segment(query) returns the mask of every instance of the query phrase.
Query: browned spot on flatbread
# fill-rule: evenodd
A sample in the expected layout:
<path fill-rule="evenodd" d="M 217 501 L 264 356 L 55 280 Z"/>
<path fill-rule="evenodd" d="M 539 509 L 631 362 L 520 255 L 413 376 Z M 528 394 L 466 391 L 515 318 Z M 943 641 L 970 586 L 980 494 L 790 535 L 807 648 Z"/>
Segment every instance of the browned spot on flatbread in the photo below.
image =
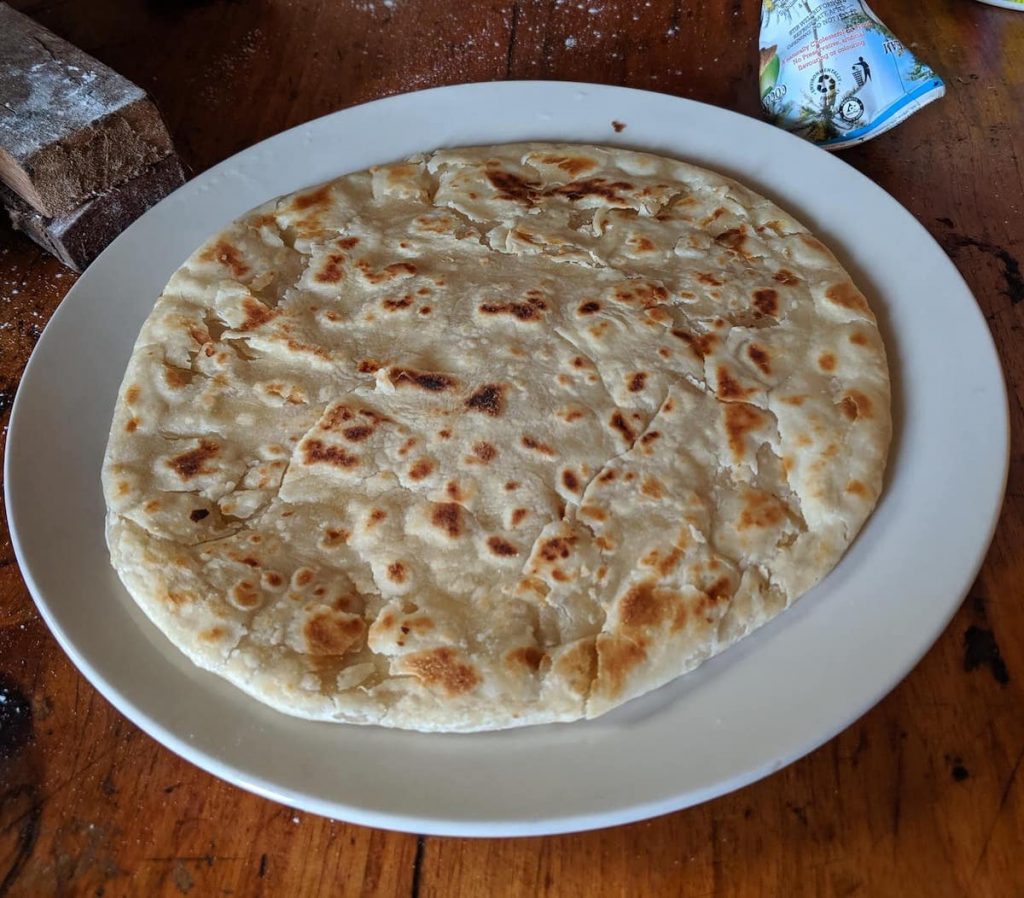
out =
<path fill-rule="evenodd" d="M 345 429 L 341 432 L 345 439 L 354 442 L 358 442 L 367 439 L 375 430 L 371 427 L 366 425 L 356 425 Z"/>
<path fill-rule="evenodd" d="M 401 584 L 406 581 L 407 573 L 405 566 L 399 561 L 395 561 L 388 565 L 387 572 L 388 578 L 393 582 Z"/>
<path fill-rule="evenodd" d="M 786 512 L 785 508 L 779 499 L 770 493 L 764 491 L 751 489 L 745 491 L 743 497 L 744 505 L 740 515 L 737 530 L 741 531 L 752 528 L 765 528 L 774 527 L 782 523 L 786 517 Z"/>
<path fill-rule="evenodd" d="M 716 370 L 716 394 L 720 399 L 733 401 L 747 399 L 755 390 L 745 388 L 735 379 L 727 366 L 721 364 Z"/>
<path fill-rule="evenodd" d="M 506 655 L 506 662 L 511 668 L 522 667 L 534 672 L 538 671 L 542 663 L 547 656 L 543 651 L 534 646 L 523 646 L 510 650 Z"/>
<path fill-rule="evenodd" d="M 706 596 L 713 602 L 717 603 L 729 598 L 732 594 L 732 584 L 728 576 L 723 575 L 710 584 L 704 591 Z"/>
<path fill-rule="evenodd" d="M 804 395 L 790 395 L 792 396 L 781 397 L 780 401 L 786 404 L 798 407 L 802 405 L 808 397 Z"/>
<path fill-rule="evenodd" d="M 541 184 L 534 181 L 529 181 L 515 174 L 496 167 L 488 167 L 484 173 L 495 190 L 497 199 L 520 203 L 528 207 L 535 205 L 540 193 Z"/>
<path fill-rule="evenodd" d="M 763 289 L 755 290 L 753 296 L 753 305 L 757 311 L 767 316 L 777 317 L 779 308 L 778 294 L 776 290 L 769 288 Z"/>
<path fill-rule="evenodd" d="M 487 544 L 491 552 L 497 556 L 508 557 L 519 555 L 519 549 L 511 543 L 497 536 L 492 536 L 487 539 Z"/>
<path fill-rule="evenodd" d="M 617 471 L 614 469 L 608 469 L 600 475 L 597 479 L 599 483 L 609 483 L 614 481 L 617 476 Z M 645 441 L 647 436 L 645 435 Z"/>
<path fill-rule="evenodd" d="M 327 255 L 322 264 L 314 275 L 314 280 L 319 283 L 330 284 L 338 283 L 344 279 L 345 275 L 343 264 L 345 260 L 345 256 L 341 254 L 332 253 Z"/>
<path fill-rule="evenodd" d="M 321 440 L 310 439 L 303 446 L 304 461 L 308 464 L 324 463 L 343 468 L 352 468 L 359 464 L 358 457 L 349 453 L 340 447 L 328 445 Z"/>
<path fill-rule="evenodd" d="M 511 232 L 512 235 L 522 241 L 532 245 L 540 245 L 540 241 L 533 238 L 528 231 L 520 227 L 514 227 Z"/>
<path fill-rule="evenodd" d="M 357 370 L 361 373 L 374 373 L 384 366 L 383 363 L 372 359 L 365 359 L 358 362 Z"/>
<path fill-rule="evenodd" d="M 699 335 L 691 333 L 681 329 L 672 329 L 671 334 L 678 339 L 684 342 L 701 359 L 713 351 L 718 341 L 718 337 L 714 334 L 707 334 Z"/>
<path fill-rule="evenodd" d="M 849 343 L 859 346 L 864 346 L 868 345 L 869 341 L 866 335 L 860 332 L 855 332 L 849 336 Z"/>
<path fill-rule="evenodd" d="M 591 315 L 600 311 L 601 307 L 600 302 L 593 300 L 589 300 L 580 304 L 577 308 L 577 313 L 580 315 Z"/>
<path fill-rule="evenodd" d="M 263 572 L 261 580 L 268 588 L 278 588 L 282 586 L 284 582 L 284 578 L 279 572 L 271 570 Z"/>
<path fill-rule="evenodd" d="M 632 444 L 636 438 L 636 434 L 625 418 L 621 411 L 617 410 L 612 415 L 609 423 L 623 438 L 626 442 Z"/>
<path fill-rule="evenodd" d="M 591 158 L 582 156 L 547 155 L 538 158 L 539 163 L 556 166 L 572 178 L 597 167 L 598 163 Z"/>
<path fill-rule="evenodd" d="M 459 484 L 455 481 L 448 481 L 446 485 L 446 495 L 454 501 L 458 502 L 464 499 L 465 496 Z"/>
<path fill-rule="evenodd" d="M 742 225 L 738 228 L 728 229 L 714 238 L 716 242 L 734 252 L 743 253 L 747 235 L 745 226 Z"/>
<path fill-rule="evenodd" d="M 599 507 L 590 505 L 584 505 L 580 507 L 578 514 L 584 517 L 599 521 L 606 521 L 608 517 L 607 513 Z"/>
<path fill-rule="evenodd" d="M 324 531 L 324 536 L 321 541 L 324 546 L 329 547 L 346 543 L 350 536 L 350 532 L 342 528 L 326 528 Z"/>
<path fill-rule="evenodd" d="M 374 271 L 372 266 L 363 258 L 357 262 L 356 266 L 366 281 L 372 284 L 386 283 L 401 277 L 409 277 L 417 274 L 417 267 L 412 262 L 397 262 L 388 265 L 378 271 Z"/>
<path fill-rule="evenodd" d="M 641 485 L 640 492 L 644 495 L 657 500 L 663 498 L 665 494 L 664 484 L 652 475 L 648 475 L 643 478 Z"/>
<path fill-rule="evenodd" d="M 413 386 L 431 392 L 442 392 L 458 386 L 456 379 L 448 375 L 436 372 L 427 372 L 409 368 L 391 367 L 389 371 L 389 376 L 392 382 L 396 387 Z"/>
<path fill-rule="evenodd" d="M 670 590 L 656 588 L 655 581 L 649 580 L 632 586 L 621 601 L 618 610 L 623 627 L 632 630 L 646 630 L 659 627 L 671 618 L 673 622 L 673 630 L 678 630 L 680 625 L 680 610 L 685 614 L 682 596 Z"/>
<path fill-rule="evenodd" d="M 835 305 L 864 314 L 869 314 L 869 309 L 865 297 L 849 280 L 830 286 L 825 293 L 825 298 Z"/>
<path fill-rule="evenodd" d="M 331 409 L 320 425 L 321 430 L 332 431 L 338 428 L 341 424 L 351 421 L 355 418 L 355 413 L 351 407 L 343 404 L 340 404 Z"/>
<path fill-rule="evenodd" d="M 646 372 L 637 371 L 628 376 L 627 387 L 630 392 L 639 392 L 643 390 L 648 376 Z"/>
<path fill-rule="evenodd" d="M 799 283 L 800 279 L 793 273 L 783 268 L 776 272 L 772 279 L 779 283 L 788 286 L 793 286 Z"/>
<path fill-rule="evenodd" d="M 566 489 L 572 492 L 579 492 L 581 485 L 579 479 L 571 469 L 565 469 L 562 474 L 562 482 Z"/>
<path fill-rule="evenodd" d="M 387 512 L 383 509 L 372 509 L 367 519 L 367 528 L 372 527 L 381 522 L 387 518 Z"/>
<path fill-rule="evenodd" d="M 190 521 L 197 523 L 210 515 L 209 509 L 198 508 L 192 510 L 189 515 Z"/>
<path fill-rule="evenodd" d="M 498 450 L 491 444 L 484 441 L 473 443 L 472 450 L 475 457 L 484 463 L 488 463 L 493 460 L 498 456 Z"/>
<path fill-rule="evenodd" d="M 167 592 L 165 597 L 168 604 L 177 607 L 193 603 L 195 600 L 195 596 L 192 592 L 171 590 Z"/>
<path fill-rule="evenodd" d="M 766 419 L 764 414 L 755 407 L 745 403 L 730 403 L 725 406 L 724 413 L 724 424 L 730 448 L 736 460 L 741 461 L 745 457 L 746 439 L 747 435 L 763 426 Z"/>
<path fill-rule="evenodd" d="M 218 455 L 221 447 L 215 441 L 203 439 L 196 448 L 169 459 L 167 463 L 181 478 L 186 480 L 198 475 L 214 473 L 212 469 L 206 467 L 206 463 Z"/>
<path fill-rule="evenodd" d="M 169 366 L 164 367 L 164 379 L 168 386 L 174 389 L 181 389 L 191 383 L 193 375 L 191 371 L 186 370 Z"/>
<path fill-rule="evenodd" d="M 771 365 L 771 358 L 769 353 L 765 348 L 755 344 L 751 344 L 748 348 L 747 353 L 752 362 L 766 375 L 770 376 L 772 372 Z"/>
<path fill-rule="evenodd" d="M 463 515 L 461 506 L 455 503 L 443 503 L 435 505 L 431 514 L 431 523 L 437 528 L 443 530 L 450 538 L 457 538 L 462 534 L 464 526 L 463 521 Z"/>
<path fill-rule="evenodd" d="M 613 181 L 600 177 L 595 177 L 576 181 L 550 188 L 545 192 L 549 195 L 562 196 L 574 202 L 587 197 L 598 197 L 612 203 L 624 203 L 628 201 L 627 197 L 622 196 L 621 191 L 630 191 L 634 189 L 633 185 L 624 181 Z"/>
<path fill-rule="evenodd" d="M 470 692 L 478 686 L 481 681 L 480 677 L 474 667 L 459 660 L 458 654 L 450 647 L 440 647 L 423 652 L 411 654 L 404 659 L 404 665 L 411 673 L 430 686 L 438 686 L 451 697 Z"/>
<path fill-rule="evenodd" d="M 865 498 L 867 498 L 870 494 L 868 489 L 863 482 L 853 479 L 848 482 L 845 487 L 845 492 Z"/>
<path fill-rule="evenodd" d="M 286 342 L 287 349 L 297 353 L 307 353 L 325 359 L 330 359 L 330 355 L 328 351 L 322 347 L 288 338 Z"/>
<path fill-rule="evenodd" d="M 294 197 L 291 202 L 291 209 L 298 211 L 303 211 L 315 207 L 328 205 L 331 197 L 330 190 L 328 185 L 324 185 L 311 192 Z"/>
<path fill-rule="evenodd" d="M 202 261 L 219 263 L 229 269 L 232 275 L 239 278 L 244 276 L 250 271 L 250 267 L 245 263 L 240 249 L 225 239 L 220 239 L 211 247 L 204 251 L 200 257 Z"/>
<path fill-rule="evenodd" d="M 315 656 L 341 656 L 362 644 L 366 630 L 366 625 L 362 618 L 342 612 L 328 611 L 324 610 L 311 615 L 304 625 L 303 632 L 305 639 L 306 653 Z"/>
<path fill-rule="evenodd" d="M 818 359 L 819 366 L 823 371 L 830 372 L 835 370 L 837 363 L 836 357 L 833 353 L 827 352 L 821 354 Z"/>
<path fill-rule="evenodd" d="M 633 585 L 619 602 L 619 611 L 621 623 L 626 627 L 636 627 L 645 628 L 658 626 L 662 621 L 666 610 L 664 602 L 657 597 L 655 589 L 656 583 L 652 579 Z"/>
<path fill-rule="evenodd" d="M 839 404 L 839 408 L 848 419 L 853 420 L 872 417 L 873 411 L 873 406 L 869 397 L 860 390 L 852 389 L 845 393 Z"/>
<path fill-rule="evenodd" d="M 386 311 L 396 311 L 408 307 L 412 304 L 413 300 L 412 295 L 406 294 L 398 298 L 387 298 L 383 300 L 381 304 Z"/>
<path fill-rule="evenodd" d="M 613 295 L 617 301 L 628 305 L 640 304 L 645 310 L 649 310 L 668 300 L 668 290 L 660 284 L 638 281 L 631 281 L 629 286 L 621 286 L 616 288 Z"/>
<path fill-rule="evenodd" d="M 244 608 L 251 608 L 256 606 L 260 603 L 261 595 L 255 583 L 249 580 L 243 580 L 233 586 L 231 591 L 233 599 L 238 606 Z"/>
<path fill-rule="evenodd" d="M 595 678 L 597 669 L 597 653 L 594 637 L 587 637 L 567 647 L 557 658 L 553 666 L 552 673 L 562 681 L 570 691 L 581 696 L 588 695 Z"/>
<path fill-rule="evenodd" d="M 137 430 L 139 423 L 139 418 L 132 417 L 126 422 L 124 430 L 128 433 L 133 433 Z"/>
<path fill-rule="evenodd" d="M 510 518 L 512 527 L 517 527 L 525 518 L 529 512 L 527 508 L 517 508 L 512 511 Z"/>
<path fill-rule="evenodd" d="M 667 577 L 677 567 L 683 556 L 681 549 L 677 546 L 672 548 L 668 554 L 657 563 L 657 569 L 662 576 Z"/>
<path fill-rule="evenodd" d="M 465 405 L 467 409 L 494 417 L 500 416 L 504 412 L 506 386 L 499 384 L 487 384 L 479 388 L 466 400 Z"/>
<path fill-rule="evenodd" d="M 481 304 L 478 308 L 481 313 L 487 315 L 507 315 L 524 322 L 538 322 L 543 318 L 543 314 L 547 309 L 547 305 L 542 299 L 529 299 L 524 302 L 511 301 L 499 303 L 491 302 Z"/>
<path fill-rule="evenodd" d="M 521 445 L 526 448 L 544 455 L 553 456 L 556 454 L 554 449 L 548 445 L 538 440 L 534 437 L 528 434 L 524 434 L 521 439 Z"/>
<path fill-rule="evenodd" d="M 413 480 L 422 480 L 431 474 L 435 467 L 434 463 L 431 459 L 425 458 L 420 458 L 410 466 L 408 477 Z"/>
<path fill-rule="evenodd" d="M 568 539 L 561 537 L 552 537 L 542 542 L 538 547 L 538 554 L 541 559 L 549 562 L 553 562 L 559 559 L 568 559 L 571 554 L 571 545 Z"/>
<path fill-rule="evenodd" d="M 598 665 L 598 688 L 612 699 L 620 695 L 630 674 L 644 663 L 647 657 L 645 649 L 632 640 L 612 634 L 602 634 L 597 641 Z"/>
<path fill-rule="evenodd" d="M 201 631 L 199 635 L 201 640 L 209 642 L 216 642 L 221 640 L 227 635 L 227 631 L 223 627 L 215 626 L 214 627 Z"/>
<path fill-rule="evenodd" d="M 137 385 L 132 385 L 125 391 L 124 396 L 125 402 L 130 405 L 136 403 L 141 394 L 141 388 Z"/>

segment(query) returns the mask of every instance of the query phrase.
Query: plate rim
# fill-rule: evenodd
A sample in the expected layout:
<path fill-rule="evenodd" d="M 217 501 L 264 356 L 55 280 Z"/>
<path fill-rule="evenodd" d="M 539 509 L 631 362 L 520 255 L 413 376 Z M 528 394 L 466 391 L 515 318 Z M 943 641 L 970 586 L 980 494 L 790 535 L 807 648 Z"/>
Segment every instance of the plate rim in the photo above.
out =
<path fill-rule="evenodd" d="M 1009 470 L 1010 442 L 1007 389 L 999 355 L 984 316 L 964 278 L 927 230 L 889 192 L 852 167 L 839 160 L 851 174 L 881 193 L 910 220 L 943 255 L 959 289 L 970 299 L 998 372 L 999 424 L 1003 430 L 1001 484 L 984 534 L 956 601 L 934 620 L 914 651 L 905 655 L 900 674 L 881 687 L 872 698 L 843 713 L 841 722 L 822 731 L 814 743 L 802 743 L 782 757 L 771 759 L 700 790 L 605 811 L 545 817 L 541 822 L 518 819 L 456 819 L 387 813 L 312 796 L 246 772 L 182 738 L 128 699 L 82 654 L 61 623 L 35 579 L 19 532 L 20 484 L 12 477 L 15 455 L 11 450 L 25 425 L 20 423 L 27 415 L 24 385 L 29 382 L 50 328 L 81 284 L 117 243 L 137 226 L 134 222 L 89 268 L 70 290 L 45 327 L 23 372 L 10 415 L 4 466 L 5 502 L 14 554 L 32 598 L 52 634 L 79 671 L 109 703 L 151 737 L 197 767 L 255 794 L 330 817 L 339 817 L 355 823 L 387 829 L 433 835 L 470 836 L 516 836 L 576 832 L 637 821 L 688 807 L 745 786 L 799 759 L 831 739 L 874 706 L 907 676 L 947 627 L 984 562 L 999 521 Z M 328 120 L 347 117 L 352 112 L 439 94 L 540 89 L 562 91 L 575 88 L 597 93 L 652 95 L 680 105 L 680 111 L 691 105 L 746 120 L 750 124 L 775 131 L 769 125 L 727 109 L 653 91 L 583 82 L 522 81 L 514 82 L 476 82 L 432 88 L 394 95 L 338 110 L 275 134 L 217 163 L 191 181 L 212 180 L 268 144 L 323 125 Z M 801 139 L 785 134 L 794 144 L 807 147 Z"/>

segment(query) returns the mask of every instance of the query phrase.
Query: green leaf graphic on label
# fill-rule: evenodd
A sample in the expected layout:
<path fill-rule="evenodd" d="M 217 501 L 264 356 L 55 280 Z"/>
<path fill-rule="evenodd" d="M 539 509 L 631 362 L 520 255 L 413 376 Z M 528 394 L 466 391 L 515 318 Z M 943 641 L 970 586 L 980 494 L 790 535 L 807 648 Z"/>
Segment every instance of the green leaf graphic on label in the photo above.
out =
<path fill-rule="evenodd" d="M 780 69 L 780 60 L 776 53 L 777 47 L 774 45 L 768 48 L 760 48 L 760 77 L 759 81 L 760 95 L 762 99 L 776 84 Z"/>

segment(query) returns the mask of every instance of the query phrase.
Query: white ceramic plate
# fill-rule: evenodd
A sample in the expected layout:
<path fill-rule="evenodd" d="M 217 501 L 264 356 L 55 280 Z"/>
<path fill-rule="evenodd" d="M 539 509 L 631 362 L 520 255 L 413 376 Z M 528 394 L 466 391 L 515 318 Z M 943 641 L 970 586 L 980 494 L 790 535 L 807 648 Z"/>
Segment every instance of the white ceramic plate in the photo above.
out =
<path fill-rule="evenodd" d="M 264 141 L 201 175 L 142 217 L 109 247 L 72 289 L 47 327 L 28 366 L 13 411 L 6 464 L 7 502 L 17 556 L 41 614 L 82 673 L 127 717 L 176 753 L 239 786 L 308 811 L 369 825 L 433 834 L 493 836 L 573 831 L 633 821 L 695 804 L 758 779 L 816 748 L 872 706 L 906 674 L 942 631 L 976 574 L 994 527 L 1009 459 L 1006 397 L 1000 367 L 985 323 L 959 273 L 922 227 L 890 196 L 838 159 L 763 123 L 720 109 L 653 93 L 584 84 L 514 82 L 467 85 L 398 96 L 339 112 Z M 272 197 L 337 175 L 440 146 L 497 143 L 527 139 L 553 139 L 625 145 L 694 161 L 734 176 L 793 212 L 834 250 L 869 297 L 882 325 L 894 380 L 895 436 L 883 500 L 851 550 L 825 582 L 773 623 L 693 673 L 596 721 L 469 736 L 429 735 L 300 721 L 265 708 L 227 683 L 192 666 L 138 611 L 111 569 L 104 541 L 100 467 L 118 385 L 139 328 L 168 277 L 203 239 L 246 210 Z"/>

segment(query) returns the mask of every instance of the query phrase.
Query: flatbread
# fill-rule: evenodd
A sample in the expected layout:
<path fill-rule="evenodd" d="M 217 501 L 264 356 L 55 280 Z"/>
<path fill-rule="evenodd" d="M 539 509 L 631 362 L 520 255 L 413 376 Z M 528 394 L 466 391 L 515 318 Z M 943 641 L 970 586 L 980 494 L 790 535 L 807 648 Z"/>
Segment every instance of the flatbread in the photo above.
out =
<path fill-rule="evenodd" d="M 471 731 L 595 717 L 690 670 L 782 611 L 834 567 L 878 500 L 890 435 L 890 389 L 884 349 L 869 305 L 831 253 L 786 212 L 731 180 L 688 164 L 647 154 L 591 146 L 534 144 L 440 151 L 345 177 L 265 205 L 237 221 L 194 253 L 171 279 L 141 331 L 119 395 L 103 472 L 110 556 L 124 584 L 154 623 L 191 659 L 283 712 L 309 718 L 438 731 Z"/>

